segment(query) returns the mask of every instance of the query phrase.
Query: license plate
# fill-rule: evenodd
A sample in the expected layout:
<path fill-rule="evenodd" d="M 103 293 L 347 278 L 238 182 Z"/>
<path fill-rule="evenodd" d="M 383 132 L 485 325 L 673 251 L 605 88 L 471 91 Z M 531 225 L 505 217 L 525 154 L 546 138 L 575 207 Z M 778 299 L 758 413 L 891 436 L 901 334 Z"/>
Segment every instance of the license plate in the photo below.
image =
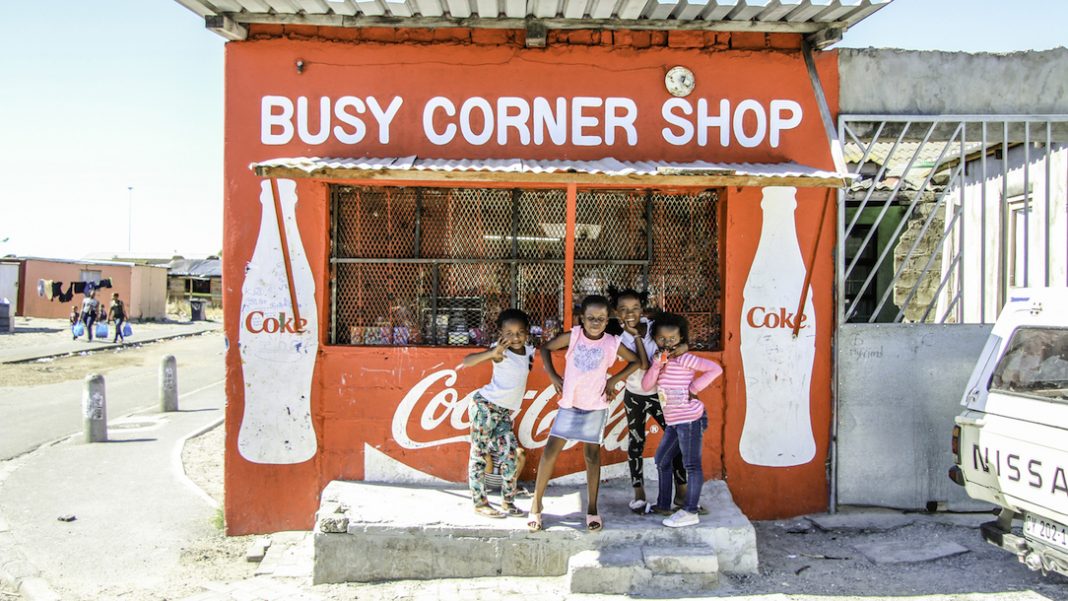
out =
<path fill-rule="evenodd" d="M 1033 539 L 1047 544 L 1063 550 L 1068 551 L 1068 527 L 1062 524 L 1036 516 L 1026 514 L 1024 522 L 1024 533 L 1027 538 Z"/>

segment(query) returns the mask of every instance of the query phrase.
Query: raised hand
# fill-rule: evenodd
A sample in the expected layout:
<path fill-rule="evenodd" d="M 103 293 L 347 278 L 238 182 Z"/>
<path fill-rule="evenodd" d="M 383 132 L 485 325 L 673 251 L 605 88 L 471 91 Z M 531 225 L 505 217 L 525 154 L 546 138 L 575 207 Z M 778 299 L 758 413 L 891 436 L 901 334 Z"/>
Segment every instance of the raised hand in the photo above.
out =
<path fill-rule="evenodd" d="M 491 357 L 494 362 L 498 362 L 504 359 L 507 348 L 507 344 L 503 337 L 498 340 L 496 346 L 493 347 Z"/>

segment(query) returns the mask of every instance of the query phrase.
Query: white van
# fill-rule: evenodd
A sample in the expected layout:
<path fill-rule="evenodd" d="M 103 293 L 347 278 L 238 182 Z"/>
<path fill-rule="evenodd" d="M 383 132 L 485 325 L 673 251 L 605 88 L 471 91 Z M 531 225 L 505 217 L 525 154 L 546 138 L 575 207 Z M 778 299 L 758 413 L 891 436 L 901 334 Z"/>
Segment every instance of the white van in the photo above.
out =
<path fill-rule="evenodd" d="M 1002 506 L 998 519 L 981 527 L 983 539 L 1013 553 L 1032 570 L 1054 571 L 1068 576 L 1068 288 L 1015 289 L 997 321 L 969 381 L 962 403 L 966 410 L 956 418 L 951 444 L 956 463 L 950 470 L 950 478 L 965 488 L 970 497 Z"/>

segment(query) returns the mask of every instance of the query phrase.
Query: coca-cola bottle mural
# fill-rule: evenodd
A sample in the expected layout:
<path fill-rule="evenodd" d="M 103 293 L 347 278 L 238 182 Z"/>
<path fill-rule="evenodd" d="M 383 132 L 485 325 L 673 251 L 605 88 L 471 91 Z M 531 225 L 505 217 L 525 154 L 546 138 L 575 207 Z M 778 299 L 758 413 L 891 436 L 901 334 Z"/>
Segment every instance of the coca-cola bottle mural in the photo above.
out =
<path fill-rule="evenodd" d="M 774 467 L 796 466 L 810 462 L 816 455 L 810 416 L 810 387 L 815 349 L 816 318 L 810 288 L 806 293 L 803 310 L 797 315 L 806 276 L 806 268 L 800 249 L 795 226 L 796 189 L 791 187 L 765 187 L 761 204 L 763 219 L 757 250 L 744 288 L 740 333 L 740 343 L 746 391 L 746 412 L 740 443 L 740 456 L 749 464 Z M 799 319 L 800 325 L 797 336 L 792 335 Z"/>
<path fill-rule="evenodd" d="M 262 209 L 259 233 L 252 257 L 247 266 L 242 287 L 241 320 L 238 340 L 244 384 L 244 411 L 238 436 L 238 449 L 242 457 L 252 462 L 268 464 L 288 464 L 304 462 L 315 455 L 317 444 L 310 413 L 310 394 L 318 344 L 318 328 L 314 281 L 295 219 L 296 185 L 293 180 L 279 179 L 276 185 L 290 269 L 288 274 L 271 180 L 262 181 L 260 200 Z M 293 296 L 295 296 L 299 318 L 293 314 Z"/>

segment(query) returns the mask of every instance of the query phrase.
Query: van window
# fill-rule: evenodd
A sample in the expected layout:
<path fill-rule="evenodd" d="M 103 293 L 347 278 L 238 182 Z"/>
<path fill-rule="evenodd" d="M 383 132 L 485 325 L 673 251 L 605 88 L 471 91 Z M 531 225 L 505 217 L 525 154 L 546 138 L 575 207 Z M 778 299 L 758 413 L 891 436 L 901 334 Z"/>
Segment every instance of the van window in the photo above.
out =
<path fill-rule="evenodd" d="M 1019 328 L 1014 333 L 989 383 L 991 389 L 1061 401 L 1068 401 L 1068 329 L 1058 328 Z"/>

